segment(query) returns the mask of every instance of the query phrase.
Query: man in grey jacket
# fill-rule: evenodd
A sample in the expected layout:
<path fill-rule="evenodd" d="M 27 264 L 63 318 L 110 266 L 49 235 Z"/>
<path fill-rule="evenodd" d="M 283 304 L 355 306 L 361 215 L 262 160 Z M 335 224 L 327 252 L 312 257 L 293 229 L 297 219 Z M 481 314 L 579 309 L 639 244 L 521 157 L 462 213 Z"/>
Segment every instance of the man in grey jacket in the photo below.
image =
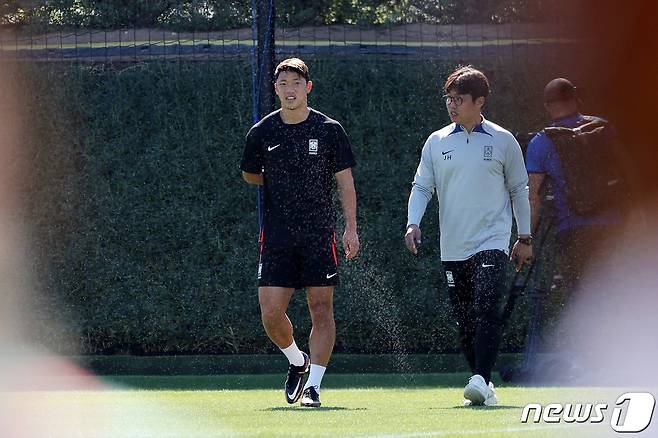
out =
<path fill-rule="evenodd" d="M 483 117 L 481 111 L 489 92 L 489 84 L 485 75 L 471 66 L 457 68 L 448 78 L 444 86 L 446 107 L 453 123 L 431 134 L 424 145 L 408 203 L 408 218 L 404 244 L 416 255 L 421 238 L 420 221 L 436 188 L 439 204 L 440 242 L 441 257 L 451 303 L 459 328 L 460 345 L 473 374 L 465 388 L 464 395 L 466 405 L 496 405 L 497 399 L 490 378 L 498 352 L 502 328 L 500 307 L 502 297 L 506 288 L 506 275 L 512 224 L 512 209 L 517 223 L 518 237 L 509 257 L 515 264 L 517 271 L 532 260 L 532 245 L 530 229 L 530 210 L 528 196 L 528 178 L 520 146 L 511 133 Z"/>

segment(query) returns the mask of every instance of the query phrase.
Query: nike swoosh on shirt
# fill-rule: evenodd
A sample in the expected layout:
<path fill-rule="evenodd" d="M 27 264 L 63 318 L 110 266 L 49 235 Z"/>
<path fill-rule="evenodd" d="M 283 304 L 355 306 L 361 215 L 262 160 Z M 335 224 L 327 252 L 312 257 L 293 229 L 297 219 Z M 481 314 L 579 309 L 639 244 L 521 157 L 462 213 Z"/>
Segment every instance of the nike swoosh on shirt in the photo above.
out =
<path fill-rule="evenodd" d="M 453 150 L 444 151 L 443 150 L 442 155 L 445 155 L 449 153 L 454 151 L 454 148 Z"/>
<path fill-rule="evenodd" d="M 268 151 L 271 151 L 279 147 L 281 145 L 279 144 L 278 144 L 274 146 L 268 146 Z"/>
<path fill-rule="evenodd" d="M 327 273 L 326 278 L 329 279 L 337 275 L 339 273 L 334 273 L 332 274 L 328 274 Z"/>
<path fill-rule="evenodd" d="M 483 262 L 482 267 L 486 268 L 488 267 L 492 267 L 496 265 L 492 264 L 484 264 Z"/>

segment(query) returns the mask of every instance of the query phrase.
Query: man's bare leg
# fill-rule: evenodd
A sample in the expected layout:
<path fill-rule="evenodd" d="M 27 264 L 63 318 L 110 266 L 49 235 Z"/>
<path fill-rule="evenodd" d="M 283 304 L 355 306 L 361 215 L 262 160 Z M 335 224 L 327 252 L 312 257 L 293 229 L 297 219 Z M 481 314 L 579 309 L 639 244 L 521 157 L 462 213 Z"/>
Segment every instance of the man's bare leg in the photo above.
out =
<path fill-rule="evenodd" d="M 304 388 L 304 394 L 301 402 L 303 406 L 316 407 L 320 406 L 319 394 L 321 382 L 332 353 L 335 341 L 335 324 L 333 312 L 333 286 L 326 286 L 322 287 L 307 287 L 307 300 L 312 322 L 312 327 L 309 342 L 311 357 L 311 368 L 309 376 Z"/>

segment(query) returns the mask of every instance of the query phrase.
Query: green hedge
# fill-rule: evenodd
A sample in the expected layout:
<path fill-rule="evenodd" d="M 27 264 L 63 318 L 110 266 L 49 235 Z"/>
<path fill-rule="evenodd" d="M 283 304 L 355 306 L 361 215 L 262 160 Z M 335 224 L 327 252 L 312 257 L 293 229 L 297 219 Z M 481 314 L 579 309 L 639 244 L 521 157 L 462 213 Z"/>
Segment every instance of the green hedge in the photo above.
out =
<path fill-rule="evenodd" d="M 287 365 L 286 357 L 279 353 L 272 355 L 210 355 L 144 356 L 120 355 L 102 356 L 98 355 L 70 357 L 72 361 L 100 376 L 130 375 L 135 376 L 200 376 L 266 374 L 285 369 Z M 391 373 L 423 373 L 464 372 L 468 370 L 468 366 L 462 354 L 379 354 L 373 355 L 351 354 L 336 354 L 332 356 L 332 373 L 340 374 Z M 517 364 L 522 358 L 520 354 L 503 354 L 499 358 L 498 363 L 502 365 Z"/>
<path fill-rule="evenodd" d="M 276 351 L 264 334 L 260 323 L 255 281 L 257 254 L 257 222 L 255 189 L 242 182 L 238 169 L 245 134 L 251 124 L 251 79 L 248 61 L 159 63 L 115 67 L 41 64 L 19 64 L 10 78 L 21 92 L 24 109 L 23 155 L 30 165 L 23 192 L 31 246 L 30 258 L 39 293 L 33 298 L 30 325 L 40 342 L 59 352 L 88 354 L 259 353 Z M 354 171 L 359 201 L 359 225 L 363 249 L 357 260 L 342 264 L 342 284 L 336 291 L 337 353 L 457 352 L 454 329 L 438 268 L 436 202 L 431 203 L 422 226 L 427 237 L 418 258 L 411 256 L 402 245 L 408 193 L 424 139 L 447 122 L 438 83 L 454 65 L 422 60 L 311 59 L 310 63 L 315 85 L 310 104 L 344 123 L 359 163 Z M 539 66 L 489 67 L 494 89 L 485 114 L 511 130 L 525 131 L 541 125 L 538 93 L 547 78 Z M 298 343 L 304 345 L 310 323 L 302 292 L 295 294 L 289 314 L 296 326 Z M 523 342 L 525 315 L 518 311 L 502 346 L 509 351 L 517 351 Z"/>

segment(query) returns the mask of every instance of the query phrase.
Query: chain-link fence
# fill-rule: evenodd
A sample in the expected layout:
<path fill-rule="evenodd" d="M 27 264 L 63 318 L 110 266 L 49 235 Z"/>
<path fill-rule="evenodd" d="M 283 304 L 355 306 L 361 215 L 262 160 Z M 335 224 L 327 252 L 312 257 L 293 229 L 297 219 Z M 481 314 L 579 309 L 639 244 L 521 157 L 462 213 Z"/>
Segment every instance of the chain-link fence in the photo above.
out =
<path fill-rule="evenodd" d="M 492 0 L 485 2 L 426 2 L 423 7 L 413 5 L 420 2 L 387 2 L 388 7 L 377 5 L 382 2 L 360 2 L 365 10 L 351 9 L 336 11 L 341 2 L 310 2 L 316 6 L 303 8 L 291 1 L 270 2 L 270 13 L 274 14 L 276 54 L 283 56 L 291 54 L 368 55 L 394 55 L 462 60 L 502 59 L 530 59 L 550 62 L 552 54 L 582 39 L 578 26 L 570 26 L 571 21 L 556 19 L 557 5 L 549 6 L 537 1 L 505 0 Z M 92 7 L 95 2 L 44 2 L 41 8 L 36 6 L 21 13 L 5 11 L 3 28 L 0 32 L 0 53 L 3 58 L 44 61 L 124 62 L 157 59 L 223 59 L 238 56 L 249 56 L 257 43 L 253 23 L 255 2 L 180 1 L 163 4 L 156 8 L 157 1 L 149 8 L 137 1 L 132 11 L 106 5 L 104 11 Z M 89 3 L 86 9 L 81 3 Z"/>

